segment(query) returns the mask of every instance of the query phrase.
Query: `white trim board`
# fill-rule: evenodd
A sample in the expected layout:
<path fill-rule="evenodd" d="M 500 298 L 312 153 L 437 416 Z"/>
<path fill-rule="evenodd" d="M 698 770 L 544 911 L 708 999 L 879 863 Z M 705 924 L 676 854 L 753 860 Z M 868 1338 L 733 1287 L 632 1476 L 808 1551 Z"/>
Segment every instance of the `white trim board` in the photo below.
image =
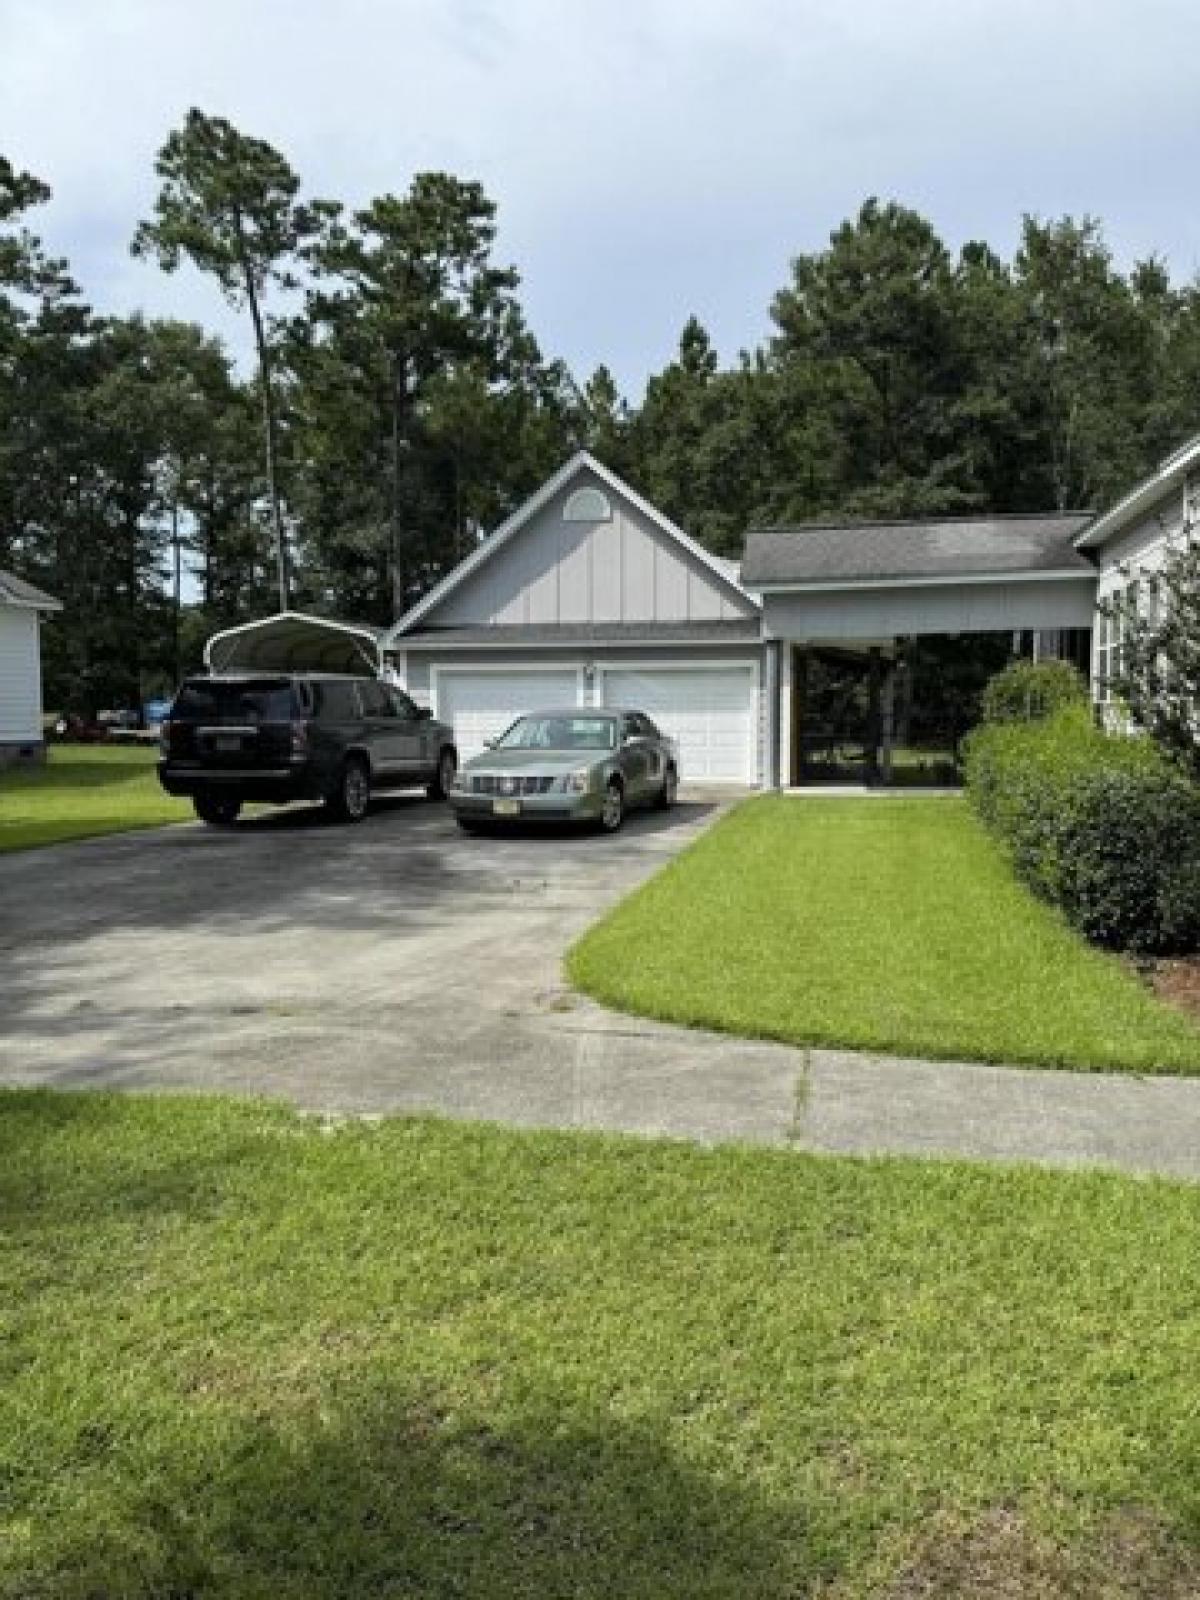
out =
<path fill-rule="evenodd" d="M 1099 572 L 1072 569 L 1025 570 L 1006 573 L 884 578 L 842 578 L 836 579 L 759 582 L 748 585 L 761 594 L 777 594 L 902 589 L 930 587 L 965 587 L 1019 583 L 1077 581 L 1095 584 Z"/>
<path fill-rule="evenodd" d="M 702 564 L 728 592 L 755 609 L 760 609 L 758 600 L 732 577 L 721 562 L 609 469 L 585 451 L 578 451 L 521 506 L 438 583 L 385 634 L 380 648 L 391 648 L 425 616 L 507 543 L 575 476 L 586 469 L 591 471 L 613 492 L 633 506 Z"/>
<path fill-rule="evenodd" d="M 442 643 L 404 636 L 402 640 L 386 646 L 388 653 L 399 653 L 401 644 L 405 655 L 410 651 L 416 655 L 437 655 L 445 652 L 494 651 L 518 652 L 556 650 L 588 655 L 627 648 L 673 650 L 699 647 L 709 649 L 722 648 L 744 652 L 758 650 L 763 642 L 761 637 L 728 638 L 688 638 L 656 639 L 649 637 L 618 640 L 591 641 L 584 639 L 565 639 L 549 641 L 502 641 L 491 643 L 480 641 Z"/>

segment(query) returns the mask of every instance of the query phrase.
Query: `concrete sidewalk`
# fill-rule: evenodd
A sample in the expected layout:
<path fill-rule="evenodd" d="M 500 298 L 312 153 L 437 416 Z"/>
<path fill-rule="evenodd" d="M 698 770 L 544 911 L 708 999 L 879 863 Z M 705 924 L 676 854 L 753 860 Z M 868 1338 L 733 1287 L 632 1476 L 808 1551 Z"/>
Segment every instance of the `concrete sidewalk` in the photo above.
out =
<path fill-rule="evenodd" d="M 1200 1180 L 1200 1079 L 1031 1069 L 960 1062 L 937 1062 L 822 1050 L 805 1051 L 622 1016 L 564 990 L 545 997 L 542 1015 L 528 1020 L 523 1061 L 507 1063 L 499 1101 L 490 1110 L 500 1119 L 694 1139 L 705 1142 L 742 1141 L 828 1154 L 918 1156 L 1025 1162 L 1067 1167 L 1104 1166 L 1129 1172 Z M 453 1115 L 479 1115 L 477 1095 L 463 1083 L 455 1091 L 443 1077 L 439 1108 Z"/>
<path fill-rule="evenodd" d="M 1200 1079 L 1040 1070 L 864 1056 L 845 1052 L 809 1051 L 803 1102 L 794 1127 L 794 1143 L 808 1150 L 839 1153 L 932 1155 L 1034 1162 L 1065 1166 L 1102 1165 L 1133 1172 L 1200 1179 Z"/>

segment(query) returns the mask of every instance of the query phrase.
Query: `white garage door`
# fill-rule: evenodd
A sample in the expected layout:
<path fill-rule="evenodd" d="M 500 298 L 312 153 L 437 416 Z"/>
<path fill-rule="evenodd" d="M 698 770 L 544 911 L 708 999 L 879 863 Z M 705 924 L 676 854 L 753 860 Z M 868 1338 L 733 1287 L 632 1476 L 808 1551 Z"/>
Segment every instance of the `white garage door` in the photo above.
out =
<path fill-rule="evenodd" d="M 757 782 L 757 759 L 755 673 L 750 666 L 724 666 L 717 668 L 683 668 L 603 669 L 602 694 L 605 705 L 632 707 L 644 711 L 678 744 L 682 780 L 748 783 Z"/>
<path fill-rule="evenodd" d="M 460 761 L 481 753 L 487 739 L 497 737 L 523 712 L 577 705 L 579 677 L 573 668 L 547 670 L 510 669 L 490 671 L 440 669 L 437 674 L 435 715 L 453 726 Z"/>

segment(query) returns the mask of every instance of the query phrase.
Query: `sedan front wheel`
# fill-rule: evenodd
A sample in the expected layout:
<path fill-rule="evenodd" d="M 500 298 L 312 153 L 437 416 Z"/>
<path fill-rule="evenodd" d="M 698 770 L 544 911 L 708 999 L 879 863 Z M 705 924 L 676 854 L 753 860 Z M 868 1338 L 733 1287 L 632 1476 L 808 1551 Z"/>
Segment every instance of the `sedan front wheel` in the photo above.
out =
<path fill-rule="evenodd" d="M 616 833 L 623 825 L 625 808 L 623 787 L 615 779 L 607 786 L 600 818 L 601 829 L 607 833 Z"/>

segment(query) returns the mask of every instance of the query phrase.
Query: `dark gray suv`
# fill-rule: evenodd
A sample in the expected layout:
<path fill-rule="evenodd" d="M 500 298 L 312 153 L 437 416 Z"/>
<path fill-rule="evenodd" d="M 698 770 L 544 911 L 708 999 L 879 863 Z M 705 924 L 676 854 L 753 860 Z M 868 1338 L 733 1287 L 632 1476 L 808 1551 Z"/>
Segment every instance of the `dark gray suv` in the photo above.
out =
<path fill-rule="evenodd" d="M 190 677 L 179 689 L 161 729 L 159 779 L 167 793 L 191 797 L 198 817 L 215 826 L 233 823 L 245 802 L 283 803 L 301 799 L 321 800 L 340 821 L 360 821 L 368 809 L 372 787 L 424 786 L 432 798 L 444 798 L 454 780 L 457 761 L 451 730 L 401 692 L 375 679 L 327 674 L 259 674 Z"/>

